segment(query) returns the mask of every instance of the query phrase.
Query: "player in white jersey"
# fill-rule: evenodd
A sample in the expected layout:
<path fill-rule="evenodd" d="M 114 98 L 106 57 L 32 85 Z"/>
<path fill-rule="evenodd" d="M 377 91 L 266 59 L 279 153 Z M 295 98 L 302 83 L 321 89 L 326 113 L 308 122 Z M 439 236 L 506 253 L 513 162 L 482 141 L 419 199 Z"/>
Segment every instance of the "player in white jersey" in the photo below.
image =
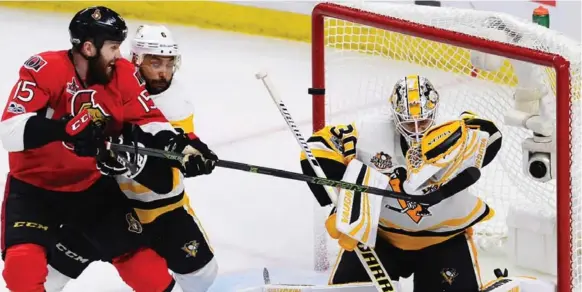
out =
<path fill-rule="evenodd" d="M 149 237 L 149 247 L 162 256 L 172 272 L 176 283 L 172 291 L 205 291 L 212 285 L 217 273 L 217 264 L 205 234 L 189 203 L 188 197 L 185 192 L 184 177 L 180 169 L 158 159 L 155 171 L 157 176 L 145 186 L 136 181 L 135 175 L 128 175 L 128 169 L 116 163 L 101 163 L 99 167 L 103 174 L 114 176 L 117 180 L 121 190 L 125 193 L 137 214 L 137 218 L 127 217 L 129 229 Z M 155 104 L 178 131 L 188 135 L 194 135 L 194 115 L 191 103 L 172 88 L 177 86 L 172 85 L 174 74 L 180 65 L 181 57 L 178 47 L 169 30 L 163 26 L 142 25 L 138 29 L 132 43 L 131 50 L 132 62 L 139 68 L 135 77 L 144 82 Z M 97 260 L 107 260 L 97 253 L 90 243 L 83 238 L 81 233 L 64 226 L 53 256 L 49 262 L 49 275 L 46 286 L 47 292 L 60 291 L 71 278 L 77 278 L 90 263 Z M 134 135 L 144 135 L 135 131 L 139 128 L 134 128 L 124 133 L 121 143 L 134 145 Z M 149 163 L 155 158 L 142 156 L 137 159 L 140 170 L 150 167 L 143 162 Z M 137 138 L 139 142 L 147 145 L 147 134 L 145 139 Z M 127 158 L 136 160 L 131 155 Z M 147 268 L 146 262 L 142 268 Z"/>
<path fill-rule="evenodd" d="M 414 75 L 399 79 L 390 98 L 391 114 L 369 117 L 348 125 L 326 126 L 307 139 L 314 155 L 329 178 L 419 195 L 432 192 L 470 166 L 482 168 L 492 161 L 501 147 L 502 137 L 494 123 L 469 112 L 462 113 L 460 118 L 434 126 L 440 97 L 433 85 L 425 77 Z M 493 217 L 495 212 L 478 197 L 464 190 L 435 205 L 428 206 L 391 198 L 379 199 L 377 226 L 369 226 L 374 219 L 360 220 L 373 217 L 374 206 L 366 203 L 361 194 L 355 194 L 348 190 L 340 190 L 338 214 L 334 210 L 326 222 L 328 233 L 337 240 L 341 248 L 337 261 L 331 273 L 330 284 L 340 284 L 371 281 L 353 250 L 359 241 L 373 246 L 393 282 L 414 275 L 414 291 L 451 291 L 478 292 L 486 286 L 481 283 L 476 250 L 472 237 L 472 226 Z M 324 189 L 315 185 L 308 185 L 322 206 L 332 204 Z M 304 174 L 315 175 L 313 171 L 303 155 L 301 163 Z M 349 230 L 339 231 L 343 223 Z"/>

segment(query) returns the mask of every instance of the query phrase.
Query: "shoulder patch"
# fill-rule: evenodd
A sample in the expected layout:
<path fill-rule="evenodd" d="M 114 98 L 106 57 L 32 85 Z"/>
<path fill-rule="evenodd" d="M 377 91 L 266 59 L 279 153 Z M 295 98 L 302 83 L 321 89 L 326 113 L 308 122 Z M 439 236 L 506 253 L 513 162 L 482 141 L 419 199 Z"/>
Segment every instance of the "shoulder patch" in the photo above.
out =
<path fill-rule="evenodd" d="M 456 149 L 466 140 L 467 130 L 465 123 L 461 120 L 455 120 L 434 127 L 428 130 L 428 131 L 423 137 L 421 141 L 421 149 L 424 160 L 430 163 L 438 160 Z"/>
<path fill-rule="evenodd" d="M 393 167 L 392 157 L 388 154 L 387 154 L 381 151 L 371 158 L 370 162 L 379 170 L 382 171 Z"/>
<path fill-rule="evenodd" d="M 35 56 L 31 56 L 27 61 L 26 60 L 23 66 L 28 69 L 38 72 L 45 66 L 47 65 L 47 61 L 42 58 L 42 57 L 38 55 L 33 55 Z"/>

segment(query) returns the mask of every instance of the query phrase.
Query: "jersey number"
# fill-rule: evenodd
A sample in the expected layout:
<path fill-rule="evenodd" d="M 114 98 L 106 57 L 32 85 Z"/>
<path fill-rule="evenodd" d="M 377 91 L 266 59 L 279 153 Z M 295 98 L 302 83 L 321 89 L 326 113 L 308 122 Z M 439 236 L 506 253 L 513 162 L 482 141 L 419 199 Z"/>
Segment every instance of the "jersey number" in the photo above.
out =
<path fill-rule="evenodd" d="M 34 92 L 32 88 L 36 87 L 36 84 L 32 82 L 28 81 L 20 80 L 17 84 L 13 99 L 18 99 L 24 102 L 28 102 L 32 100 L 34 96 Z"/>
<path fill-rule="evenodd" d="M 156 107 L 151 100 L 150 96 L 146 93 L 148 93 L 147 90 L 143 90 L 138 97 L 139 102 L 140 102 L 144 109 L 146 113 L 150 112 L 152 109 L 156 109 Z"/>
<path fill-rule="evenodd" d="M 332 127 L 330 130 L 332 134 L 343 142 L 343 153 L 345 157 L 356 154 L 356 148 L 357 138 L 354 134 L 354 130 L 353 125 L 349 124 L 347 125 L 343 125 Z"/>

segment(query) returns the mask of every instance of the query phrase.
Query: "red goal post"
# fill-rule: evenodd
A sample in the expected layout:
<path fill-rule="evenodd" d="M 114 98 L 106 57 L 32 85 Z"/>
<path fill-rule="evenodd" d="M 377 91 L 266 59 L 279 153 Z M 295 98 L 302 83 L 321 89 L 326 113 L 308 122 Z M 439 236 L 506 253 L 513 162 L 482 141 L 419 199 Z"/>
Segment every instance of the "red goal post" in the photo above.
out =
<path fill-rule="evenodd" d="M 570 291 L 574 285 L 575 272 L 580 273 L 574 265 L 575 257 L 581 257 L 575 254 L 571 229 L 572 223 L 572 177 L 570 169 L 572 165 L 572 107 L 570 63 L 567 59 L 559 55 L 506 43 L 490 40 L 451 30 L 443 29 L 355 8 L 329 3 L 319 3 L 312 11 L 312 58 L 313 130 L 324 128 L 326 121 L 325 101 L 326 75 L 326 65 L 325 61 L 326 41 L 324 18 L 332 18 L 342 20 L 362 25 L 468 49 L 549 67 L 555 70 L 556 93 L 557 153 L 557 181 L 556 185 L 557 199 L 557 221 L 559 226 L 558 237 L 558 291 Z"/>

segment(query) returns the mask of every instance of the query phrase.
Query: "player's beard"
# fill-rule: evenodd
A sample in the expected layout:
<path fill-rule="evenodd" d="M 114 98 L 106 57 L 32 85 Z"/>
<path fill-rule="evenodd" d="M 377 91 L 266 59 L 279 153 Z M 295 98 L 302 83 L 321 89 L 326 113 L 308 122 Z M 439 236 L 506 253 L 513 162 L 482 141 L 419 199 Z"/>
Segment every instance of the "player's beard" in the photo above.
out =
<path fill-rule="evenodd" d="M 104 85 L 109 83 L 112 79 L 115 67 L 110 65 L 111 61 L 107 61 L 101 56 L 95 58 L 91 58 L 88 60 L 89 64 L 88 69 L 89 73 L 88 75 L 90 80 L 89 81 L 90 84 L 99 84 Z"/>
<path fill-rule="evenodd" d="M 156 95 L 161 93 L 167 90 L 170 86 L 173 78 L 168 79 L 170 80 L 161 79 L 155 80 L 147 80 L 146 84 L 146 88 L 151 95 Z"/>

